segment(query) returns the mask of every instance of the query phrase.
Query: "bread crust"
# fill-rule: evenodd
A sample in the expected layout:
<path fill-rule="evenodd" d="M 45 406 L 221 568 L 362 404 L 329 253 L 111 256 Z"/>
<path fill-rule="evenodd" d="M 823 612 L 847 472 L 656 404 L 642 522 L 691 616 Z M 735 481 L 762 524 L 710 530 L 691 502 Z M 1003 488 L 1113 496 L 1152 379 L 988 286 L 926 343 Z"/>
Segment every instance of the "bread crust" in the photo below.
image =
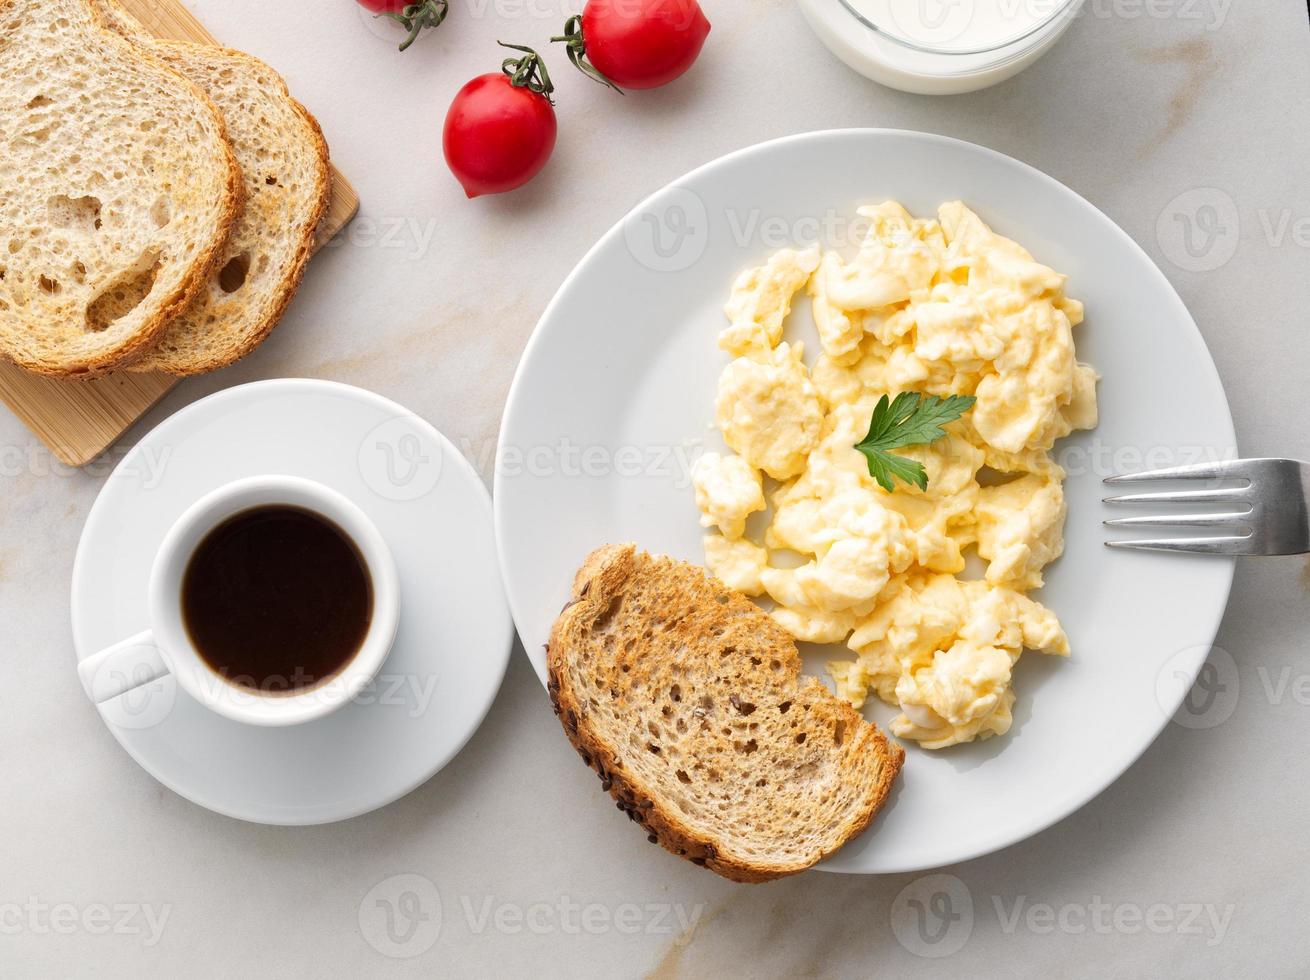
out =
<path fill-rule="evenodd" d="M 233 227 L 244 206 L 243 175 L 229 142 L 224 121 L 214 104 L 202 90 L 161 60 L 141 50 L 111 30 L 98 10 L 86 0 L 71 0 L 86 9 L 93 30 L 104 44 L 119 47 L 188 92 L 211 116 L 219 137 L 219 154 L 226 173 L 220 201 L 220 214 L 211 237 L 202 243 L 181 281 L 135 332 L 113 348 L 86 359 L 29 357 L 13 349 L 0 350 L 0 355 L 26 370 L 48 377 L 79 380 L 94 378 L 122 367 L 138 359 L 156 344 L 173 318 L 188 307 L 208 281 L 225 248 Z M 18 0 L 0 0 L 0 14 L 15 6 Z"/>
<path fill-rule="evenodd" d="M 904 749 L 890 741 L 847 703 L 832 697 L 846 723 L 859 733 L 859 751 L 876 753 L 884 758 L 878 782 L 869 788 L 864 800 L 836 840 L 811 860 L 783 863 L 754 861 L 733 853 L 731 848 L 693 828 L 669 803 L 622 765 L 614 749 L 593 731 L 578 693 L 571 688 L 566 662 L 569 652 L 565 638 L 575 618 L 591 611 L 587 607 L 609 596 L 627 578 L 638 556 L 635 545 L 610 545 L 592 552 L 576 575 L 571 599 L 555 622 L 547 648 L 549 697 L 566 735 L 583 760 L 599 777 L 603 788 L 616 802 L 617 807 L 647 832 L 648 839 L 673 853 L 735 882 L 761 883 L 804 871 L 866 830 L 885 802 L 904 760 Z M 763 622 L 773 623 L 758 606 L 716 582 L 731 612 L 758 615 Z"/>

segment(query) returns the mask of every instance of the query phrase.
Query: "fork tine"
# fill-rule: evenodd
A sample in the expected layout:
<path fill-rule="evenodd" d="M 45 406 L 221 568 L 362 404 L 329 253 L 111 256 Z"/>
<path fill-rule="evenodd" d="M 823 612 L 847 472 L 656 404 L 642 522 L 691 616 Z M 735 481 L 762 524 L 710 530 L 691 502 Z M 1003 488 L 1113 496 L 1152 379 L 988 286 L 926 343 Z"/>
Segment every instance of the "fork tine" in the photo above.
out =
<path fill-rule="evenodd" d="M 1249 510 L 1241 513 L 1189 515 L 1185 513 L 1170 515 L 1125 518 L 1103 521 L 1106 527 L 1159 527 L 1168 526 L 1191 527 L 1217 527 L 1242 525 L 1251 520 L 1253 511 Z"/>
<path fill-rule="evenodd" d="M 1228 502 L 1239 502 L 1247 500 L 1249 488 L 1229 488 L 1188 491 L 1143 493 L 1112 496 L 1103 499 L 1106 504 L 1146 504 Z"/>
<path fill-rule="evenodd" d="M 1201 463 L 1109 477 L 1103 481 L 1107 484 L 1114 484 L 1147 482 L 1176 479 L 1224 479 L 1247 478 L 1248 469 L 1244 468 L 1240 460 Z"/>
<path fill-rule="evenodd" d="M 1192 553 L 1210 555 L 1226 555 L 1231 556 L 1252 554 L 1253 537 L 1249 536 L 1209 536 L 1211 537 L 1129 541 L 1106 541 L 1107 547 L 1118 549 Z"/>

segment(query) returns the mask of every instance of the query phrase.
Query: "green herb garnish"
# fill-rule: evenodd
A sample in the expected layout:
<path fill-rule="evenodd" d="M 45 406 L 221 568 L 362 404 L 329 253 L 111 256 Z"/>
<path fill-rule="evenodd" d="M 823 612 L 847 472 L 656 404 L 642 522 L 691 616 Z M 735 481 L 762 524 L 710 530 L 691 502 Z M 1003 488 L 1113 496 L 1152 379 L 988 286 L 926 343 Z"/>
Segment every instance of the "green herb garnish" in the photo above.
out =
<path fill-rule="evenodd" d="M 954 395 L 944 398 L 932 395 L 924 396 L 917 392 L 902 392 L 892 401 L 884 394 L 874 410 L 868 435 L 855 448 L 867 457 L 870 474 L 885 491 L 895 492 L 894 478 L 926 490 L 928 483 L 927 473 L 920 462 L 889 452 L 894 449 L 920 445 L 929 445 L 946 436 L 943 426 L 958 419 L 976 403 L 976 397 Z"/>

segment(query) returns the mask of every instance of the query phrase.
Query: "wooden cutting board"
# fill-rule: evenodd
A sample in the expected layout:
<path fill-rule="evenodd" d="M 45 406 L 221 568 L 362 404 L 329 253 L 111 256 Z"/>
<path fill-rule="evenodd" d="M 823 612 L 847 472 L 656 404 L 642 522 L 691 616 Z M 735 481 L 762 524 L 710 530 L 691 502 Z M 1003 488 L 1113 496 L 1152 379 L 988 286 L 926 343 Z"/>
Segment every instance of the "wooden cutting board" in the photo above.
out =
<path fill-rule="evenodd" d="M 81 466 L 96 458 L 180 381 L 165 374 L 115 373 L 90 381 L 63 381 L 32 375 L 10 364 L 0 362 L 0 398 L 66 465 Z M 119 0 L 121 4 L 157 36 L 209 44 L 218 43 L 177 0 Z M 332 201 L 319 229 L 317 244 L 319 248 L 349 223 L 359 209 L 359 199 L 353 188 L 336 168 L 332 169 Z"/>

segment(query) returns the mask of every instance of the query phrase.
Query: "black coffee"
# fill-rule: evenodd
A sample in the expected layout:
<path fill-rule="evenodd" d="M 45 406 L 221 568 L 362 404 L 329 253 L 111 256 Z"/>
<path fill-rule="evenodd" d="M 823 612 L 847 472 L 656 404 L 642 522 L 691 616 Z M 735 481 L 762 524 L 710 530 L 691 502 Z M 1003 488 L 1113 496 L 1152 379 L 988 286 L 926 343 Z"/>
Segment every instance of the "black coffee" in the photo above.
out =
<path fill-rule="evenodd" d="M 210 531 L 191 556 L 182 585 L 182 616 L 193 645 L 210 667 L 229 682 L 264 693 L 293 694 L 317 686 L 341 671 L 355 657 L 370 627 L 373 611 L 373 588 L 367 566 L 355 543 L 337 525 L 317 514 L 294 506 L 262 506 L 234 515 Z"/>

